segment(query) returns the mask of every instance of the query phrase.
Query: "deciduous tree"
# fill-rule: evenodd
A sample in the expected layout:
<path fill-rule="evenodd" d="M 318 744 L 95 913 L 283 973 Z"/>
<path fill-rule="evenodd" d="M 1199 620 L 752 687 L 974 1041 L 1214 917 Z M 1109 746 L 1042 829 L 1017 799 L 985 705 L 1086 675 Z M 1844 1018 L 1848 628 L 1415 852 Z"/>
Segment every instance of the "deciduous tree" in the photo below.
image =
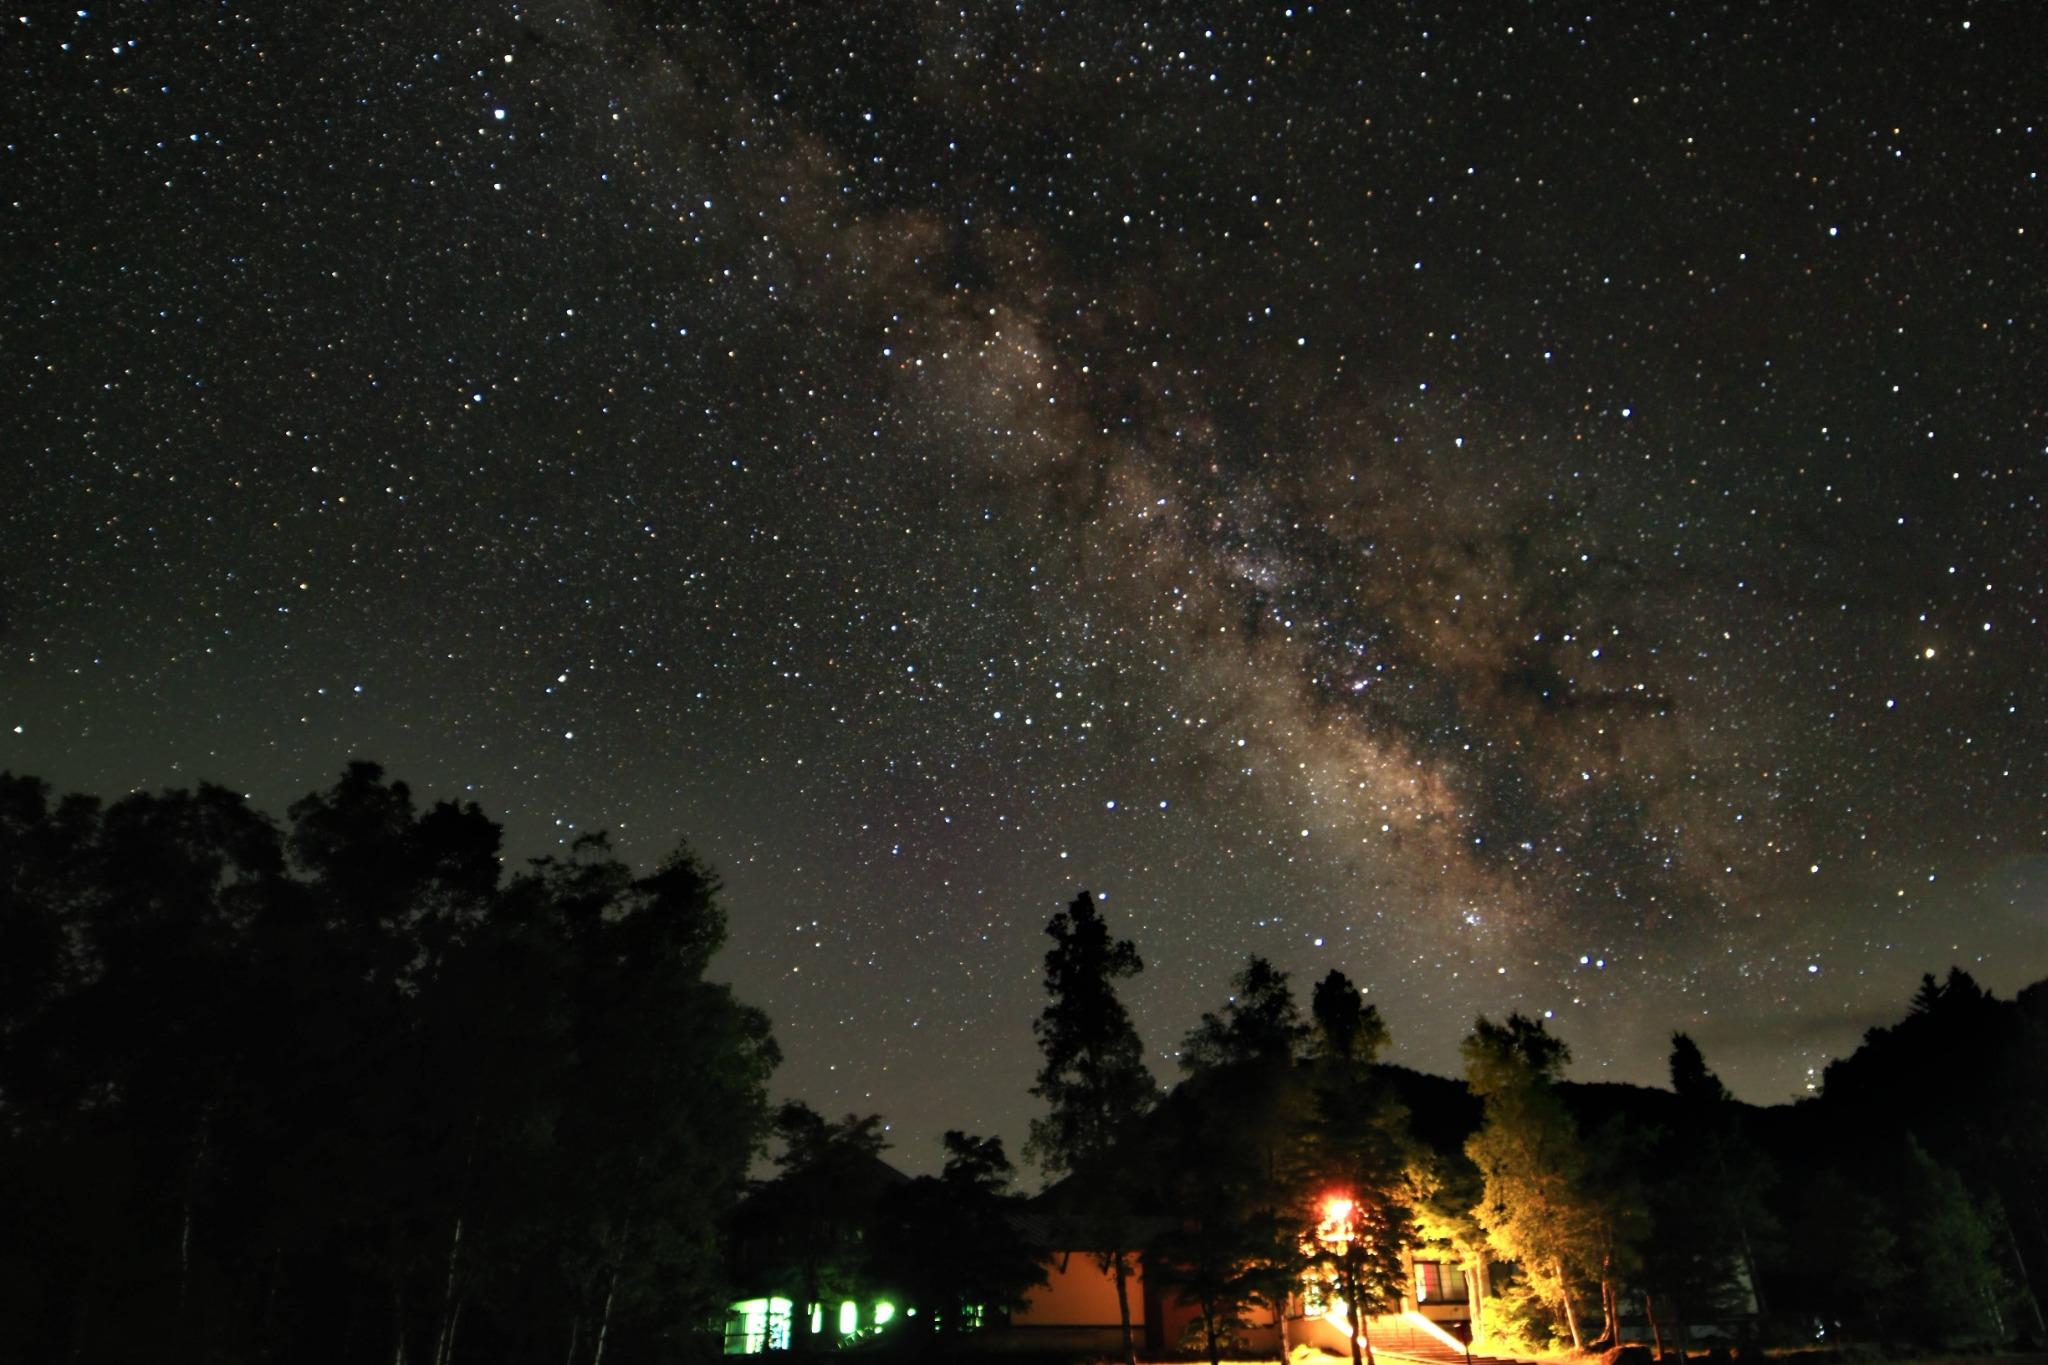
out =
<path fill-rule="evenodd" d="M 1570 1050 L 1539 1023 L 1515 1012 L 1501 1025 L 1481 1017 L 1462 1046 L 1469 1085 L 1485 1106 L 1482 1127 L 1467 1143 L 1467 1153 L 1480 1172 L 1485 1192 L 1477 1213 L 1501 1259 L 1517 1261 L 1534 1289 L 1561 1313 L 1575 1349 L 1585 1347 L 1573 1291 L 1574 1281 L 1593 1259 L 1594 1232 L 1583 1192 L 1586 1161 L 1574 1121 L 1555 1086 Z"/>
<path fill-rule="evenodd" d="M 922 1311 L 905 1325 L 920 1328 L 929 1338 L 950 1337 L 974 1326 L 986 1316 L 1021 1306 L 1032 1286 L 1046 1282 L 1045 1269 L 1039 1254 L 1022 1238 L 1008 1216 L 1016 1203 L 1008 1190 L 1014 1172 L 1000 1140 L 951 1131 L 944 1135 L 945 1162 L 939 1177 L 922 1177 L 884 1193 L 870 1265 L 877 1281 Z"/>

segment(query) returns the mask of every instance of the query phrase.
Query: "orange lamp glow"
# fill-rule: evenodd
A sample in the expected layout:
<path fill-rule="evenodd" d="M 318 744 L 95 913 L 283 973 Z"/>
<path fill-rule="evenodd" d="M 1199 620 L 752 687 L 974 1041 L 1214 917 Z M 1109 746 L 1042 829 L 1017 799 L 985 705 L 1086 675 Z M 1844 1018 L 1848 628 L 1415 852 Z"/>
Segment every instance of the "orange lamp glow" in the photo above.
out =
<path fill-rule="evenodd" d="M 1340 1255 L 1344 1254 L 1354 1236 L 1356 1204 L 1353 1198 L 1343 1193 L 1334 1193 L 1324 1197 L 1320 1207 L 1321 1219 L 1315 1231 L 1316 1241 Z"/>

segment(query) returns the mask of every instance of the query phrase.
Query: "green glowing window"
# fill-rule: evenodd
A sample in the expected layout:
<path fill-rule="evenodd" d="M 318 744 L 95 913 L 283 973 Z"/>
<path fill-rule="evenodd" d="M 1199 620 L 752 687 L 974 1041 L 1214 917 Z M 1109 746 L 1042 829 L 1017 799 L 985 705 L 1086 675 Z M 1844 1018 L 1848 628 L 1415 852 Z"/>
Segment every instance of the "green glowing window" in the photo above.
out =
<path fill-rule="evenodd" d="M 728 1311 L 723 1347 L 725 1354 L 758 1354 L 764 1351 L 787 1351 L 790 1346 L 791 1301 L 780 1297 L 751 1299 L 733 1303 Z"/>

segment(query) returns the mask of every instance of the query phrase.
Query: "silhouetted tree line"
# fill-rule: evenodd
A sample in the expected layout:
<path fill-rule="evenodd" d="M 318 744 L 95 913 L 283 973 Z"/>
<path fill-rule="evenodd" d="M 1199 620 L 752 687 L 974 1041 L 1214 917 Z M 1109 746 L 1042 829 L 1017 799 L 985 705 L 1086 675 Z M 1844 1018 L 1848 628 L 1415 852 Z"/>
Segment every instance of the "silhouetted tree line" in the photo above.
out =
<path fill-rule="evenodd" d="M 2041 1313 L 2048 1248 L 2041 1175 L 2048 1167 L 2048 982 L 2000 1002 L 1959 971 L 1925 981 L 1906 1018 L 1828 1068 L 1820 1096 L 1765 1110 L 1734 1101 L 1689 1036 L 1672 1036 L 1669 1091 L 1563 1081 L 1570 1050 L 1541 1020 L 1480 1018 L 1463 1044 L 1463 1083 L 1379 1063 L 1389 1033 L 1377 1010 L 1340 971 L 1316 983 L 1304 1017 L 1285 974 L 1255 955 L 1180 1046 L 1181 1083 L 1165 1095 L 1154 1090 L 1114 987 L 1142 968 L 1135 945 L 1114 939 L 1086 894 L 1052 922 L 1038 1094 L 1050 1109 L 1033 1131 L 1033 1151 L 1058 1183 L 1045 1198 L 1084 1213 L 1109 1269 L 1143 1251 L 1148 1269 L 1203 1309 L 1190 1351 L 1217 1360 L 1253 1313 L 1281 1308 L 1291 1295 L 1332 1296 L 1372 1314 L 1394 1308 L 1404 1290 L 1401 1248 L 1414 1245 L 1465 1272 L 1478 1337 L 1508 1349 L 1645 1343 L 1660 1353 L 1687 1348 L 1701 1326 L 1772 1341 L 1974 1343 L 2048 1339 Z M 1369 1327 L 1352 1313 L 1354 1358 L 1370 1358 Z"/>
<path fill-rule="evenodd" d="M 1942 1325 L 1982 1324 L 1984 1332 L 2048 1342 L 2042 1304 L 2048 1303 L 2048 982 L 2034 983 L 2011 1000 L 1996 999 L 1959 968 L 1942 980 L 1926 975 L 1901 1022 L 1869 1031 L 1858 1051 L 1825 1067 L 1821 1097 L 1783 1110 L 1755 1111 L 1757 1134 L 1787 1173 L 1786 1199 L 1800 1251 L 1785 1268 L 1785 1295 L 1795 1302 L 1810 1298 L 1828 1306 L 1850 1330 L 1869 1336 L 1934 1336 Z M 1823 1255 L 1829 1242 L 1862 1244 L 1865 1252 L 1850 1266 L 1841 1255 Z"/>
<path fill-rule="evenodd" d="M 539 1361 L 571 1365 L 669 1358 L 715 1317 L 724 1273 L 718 1233 L 771 1120 L 764 1085 L 777 1056 L 764 1017 L 703 976 L 725 933 L 716 879 L 685 850 L 648 876 L 635 875 L 593 835 L 508 877 L 500 864 L 500 830 L 472 803 L 417 810 L 405 786 L 358 762 L 331 788 L 294 804 L 282 826 L 218 786 L 99 801 L 52 797 L 35 779 L 0 775 L 0 1353 L 31 1361 Z"/>
<path fill-rule="evenodd" d="M 810 1305 L 828 1307 L 852 1299 L 885 1299 L 904 1308 L 890 1335 L 896 1343 L 919 1351 L 949 1348 L 968 1332 L 997 1321 L 1046 1278 L 1041 1252 L 1021 1231 L 1015 1217 L 1027 1203 L 1009 1189 L 1014 1173 L 1001 1141 L 953 1131 L 944 1134 L 942 1174 L 909 1179 L 880 1160 L 888 1145 L 879 1116 L 850 1114 L 830 1121 L 801 1102 L 791 1101 L 775 1114 L 777 1176 L 756 1187 L 732 1218 L 736 1288 L 746 1295 L 782 1294 L 798 1305 L 790 1323 L 791 1350 L 818 1350 L 826 1315 L 803 1311 Z"/>
<path fill-rule="evenodd" d="M 880 1119 L 766 1103 L 776 1052 L 764 1017 L 703 976 L 725 933 L 716 877 L 685 850 L 642 877 L 595 836 L 506 876 L 498 828 L 472 804 L 417 810 L 405 786 L 363 762 L 274 821 L 218 786 L 99 802 L 0 774 L 0 1357 L 36 1361 L 643 1361 L 716 1348 L 716 1322 L 735 1291 L 768 1288 L 812 1305 L 877 1291 L 919 1308 L 895 1333 L 934 1347 L 1024 1301 L 1047 1250 L 1090 1249 L 1125 1305 L 1125 1357 L 1135 1361 L 1127 1289 L 1138 1266 L 1202 1309 L 1188 1351 L 1218 1360 L 1254 1315 L 1305 1300 L 1349 1304 L 1355 1365 L 1372 1360 L 1369 1316 L 1399 1302 L 1410 1245 L 1463 1269 L 1481 1342 L 1598 1347 L 1646 1336 L 1662 1353 L 1708 1323 L 1770 1338 L 1958 1343 L 2042 1338 L 2048 1255 L 2048 982 L 1999 1001 L 1961 971 L 1925 980 L 1906 1017 L 1827 1069 L 1818 1097 L 1766 1110 L 1735 1102 L 1689 1037 L 1673 1035 L 1669 1091 L 1563 1081 L 1570 1050 L 1541 1020 L 1480 1018 L 1463 1044 L 1464 1079 L 1429 1077 L 1381 1062 L 1390 1034 L 1376 1007 L 1338 970 L 1316 983 L 1303 1012 L 1286 973 L 1254 955 L 1181 1044 L 1179 1085 L 1162 1092 L 1118 992 L 1144 965 L 1085 892 L 1050 922 L 1029 1155 L 1052 1185 L 1028 1207 L 1067 1229 L 1062 1247 L 1031 1244 L 1000 1141 L 949 1132 L 942 1175 L 910 1180 L 883 1165 Z M 778 1176 L 749 1186 L 747 1170 L 773 1137 Z M 800 1310 L 792 1347 L 826 1345 Z"/>

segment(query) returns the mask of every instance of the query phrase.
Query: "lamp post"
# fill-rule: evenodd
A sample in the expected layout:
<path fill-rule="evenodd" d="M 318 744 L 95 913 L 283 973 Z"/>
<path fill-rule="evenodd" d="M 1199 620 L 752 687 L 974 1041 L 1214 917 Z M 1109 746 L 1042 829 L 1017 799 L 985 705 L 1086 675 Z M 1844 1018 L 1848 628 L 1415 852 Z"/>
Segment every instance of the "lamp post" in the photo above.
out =
<path fill-rule="evenodd" d="M 1319 1258 L 1335 1271 L 1350 1333 L 1353 1365 L 1377 1365 L 1358 1298 L 1359 1208 L 1356 1200 L 1347 1192 L 1338 1191 L 1325 1195 L 1319 1207 L 1320 1216 L 1315 1235 Z"/>

